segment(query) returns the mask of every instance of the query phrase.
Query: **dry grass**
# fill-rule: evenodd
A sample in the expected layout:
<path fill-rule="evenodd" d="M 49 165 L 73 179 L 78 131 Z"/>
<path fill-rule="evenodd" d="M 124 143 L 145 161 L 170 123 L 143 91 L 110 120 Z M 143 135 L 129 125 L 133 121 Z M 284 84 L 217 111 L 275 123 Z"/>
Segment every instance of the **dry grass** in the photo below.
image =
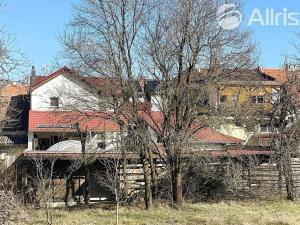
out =
<path fill-rule="evenodd" d="M 182 209 L 178 210 L 171 209 L 167 206 L 160 206 L 148 211 L 143 210 L 137 207 L 133 208 L 121 208 L 120 215 L 120 224 L 137 225 L 165 225 L 169 224 L 176 225 L 188 224 L 195 225 L 253 225 L 295 225 L 300 224 L 300 203 L 293 203 L 285 201 L 280 201 L 272 202 L 263 201 L 259 202 L 231 202 L 192 204 L 186 204 Z M 90 209 L 74 209 L 69 211 L 65 209 L 58 210 L 54 210 L 54 224 L 73 225 L 77 225 L 81 224 L 90 225 L 102 224 L 109 225 L 115 222 L 114 217 L 115 215 L 113 210 L 106 210 L 98 208 Z M 45 218 L 42 210 L 29 210 L 29 220 L 24 224 L 45 224 Z"/>

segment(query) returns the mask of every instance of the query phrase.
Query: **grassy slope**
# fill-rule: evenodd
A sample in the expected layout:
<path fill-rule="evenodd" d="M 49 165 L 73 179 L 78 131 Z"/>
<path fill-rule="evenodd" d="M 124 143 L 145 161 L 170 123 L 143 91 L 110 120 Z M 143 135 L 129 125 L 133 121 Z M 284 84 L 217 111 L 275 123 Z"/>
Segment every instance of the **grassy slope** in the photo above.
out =
<path fill-rule="evenodd" d="M 203 224 L 210 225 L 275 225 L 300 225 L 300 203 L 292 203 L 284 201 L 278 201 L 274 202 L 225 202 L 209 204 L 187 204 L 180 210 L 174 210 L 166 206 L 162 206 L 155 208 L 150 211 L 146 211 L 139 208 L 122 208 L 120 212 L 120 224 L 137 225 L 155 225 L 153 224 L 165 225 L 170 224 L 175 225 L 190 224 L 199 225 Z M 54 210 L 54 224 L 72 225 L 83 224 L 87 225 L 102 224 L 108 225 L 114 223 L 114 211 L 92 208 L 94 209 L 75 209 L 70 211 L 64 210 Z M 29 213 L 29 218 L 26 224 L 45 224 L 44 219 L 44 212 L 37 210 L 31 210 Z"/>

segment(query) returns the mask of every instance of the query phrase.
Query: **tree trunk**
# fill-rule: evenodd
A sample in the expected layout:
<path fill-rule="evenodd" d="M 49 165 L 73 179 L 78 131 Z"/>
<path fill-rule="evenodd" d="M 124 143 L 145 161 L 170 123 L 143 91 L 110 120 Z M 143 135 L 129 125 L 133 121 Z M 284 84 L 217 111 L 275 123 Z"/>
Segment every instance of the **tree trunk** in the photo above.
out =
<path fill-rule="evenodd" d="M 279 157 L 277 160 L 276 167 L 277 165 L 278 175 L 278 186 L 280 193 L 281 194 L 282 194 L 283 184 L 283 173 L 282 162 L 282 158 Z"/>
<path fill-rule="evenodd" d="M 117 202 L 116 205 L 116 225 L 120 224 L 119 223 L 119 202 Z"/>
<path fill-rule="evenodd" d="M 84 200 L 86 205 L 89 205 L 90 203 L 90 169 L 89 165 L 85 165 L 85 183 L 84 188 L 85 186 Z"/>
<path fill-rule="evenodd" d="M 116 225 L 120 224 L 119 223 L 119 197 L 117 188 L 115 188 L 115 194 L 116 208 Z"/>
<path fill-rule="evenodd" d="M 151 177 L 150 172 L 149 163 L 148 159 L 143 158 L 142 160 L 143 166 L 144 179 L 145 187 L 145 194 L 144 199 L 145 203 L 145 207 L 147 210 L 151 208 L 152 206 L 152 198 Z"/>
<path fill-rule="evenodd" d="M 122 162 L 123 182 L 124 188 L 123 190 L 125 202 L 127 200 L 128 196 L 128 183 L 127 168 L 127 161 L 126 154 L 125 150 L 122 150 Z"/>
<path fill-rule="evenodd" d="M 52 225 L 52 217 L 48 204 L 48 202 L 46 202 L 45 209 L 47 225 Z"/>
<path fill-rule="evenodd" d="M 70 187 L 71 183 L 70 185 L 70 179 L 69 177 L 66 181 L 66 187 L 65 185 L 66 189 L 64 199 L 65 204 L 67 207 L 69 200 Z"/>
<path fill-rule="evenodd" d="M 285 178 L 285 183 L 287 195 L 287 200 L 294 201 L 295 199 L 295 194 L 294 183 L 292 170 L 291 155 L 289 154 L 284 154 L 283 167 L 284 174 Z"/>
<path fill-rule="evenodd" d="M 183 202 L 182 187 L 182 173 L 181 168 L 180 166 L 176 166 L 173 170 L 172 168 L 171 176 L 172 184 L 172 193 L 173 203 L 174 207 L 179 207 L 181 206 Z"/>
<path fill-rule="evenodd" d="M 247 173 L 247 185 L 249 189 L 249 192 L 253 191 L 251 189 L 252 185 L 251 187 L 252 181 L 252 171 L 253 161 L 252 156 L 249 156 L 248 158 Z"/>
<path fill-rule="evenodd" d="M 121 123 L 120 125 L 121 135 L 121 148 L 122 156 L 121 154 L 122 160 L 122 165 L 123 179 L 123 183 L 124 187 L 123 191 L 125 202 L 128 198 L 128 192 L 129 192 L 128 188 L 128 184 L 127 167 L 127 150 L 125 142 L 126 142 L 125 139 L 127 137 L 124 137 L 124 127 Z"/>
<path fill-rule="evenodd" d="M 180 146 L 170 146 L 166 145 L 166 147 L 169 157 L 170 169 L 172 194 L 172 201 L 173 207 L 177 208 L 181 207 L 182 203 L 183 203 L 182 184 L 182 170 L 181 166 L 182 161 L 181 154 L 181 150 Z"/>
<path fill-rule="evenodd" d="M 151 176 L 152 192 L 152 197 L 155 198 L 157 193 L 157 175 L 156 166 L 153 159 L 151 150 L 150 147 L 148 151 L 150 166 L 151 172 Z"/>

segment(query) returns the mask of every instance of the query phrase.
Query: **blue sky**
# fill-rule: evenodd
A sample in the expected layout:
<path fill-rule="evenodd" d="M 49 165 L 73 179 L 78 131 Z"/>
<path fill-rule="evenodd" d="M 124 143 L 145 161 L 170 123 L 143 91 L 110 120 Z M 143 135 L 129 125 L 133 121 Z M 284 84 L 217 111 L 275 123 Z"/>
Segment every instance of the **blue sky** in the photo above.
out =
<path fill-rule="evenodd" d="M 13 35 L 17 41 L 17 45 L 24 50 L 31 59 L 39 72 L 41 72 L 42 65 L 47 65 L 50 67 L 55 56 L 61 47 L 57 38 L 59 32 L 63 30 L 64 25 L 68 20 L 71 15 L 71 5 L 75 0 L 9 0 L 9 4 L 5 11 L 0 14 L 0 27 L 4 27 L 7 31 Z M 254 38 L 257 42 L 260 50 L 261 56 L 260 64 L 266 67 L 277 67 L 281 66 L 285 55 L 294 51 L 290 43 L 296 40 L 295 33 L 300 31 L 300 26 L 262 26 L 258 23 L 254 23 L 251 27 L 254 32 Z M 289 12 L 298 12 L 300 21 L 300 1 L 296 0 L 249 0 L 245 6 L 245 10 L 243 14 L 243 23 L 246 23 L 252 13 L 253 9 L 258 8 L 263 15 L 265 12 L 266 8 L 273 8 L 277 12 L 281 12 L 283 8 L 287 8 Z"/>
<path fill-rule="evenodd" d="M 71 15 L 71 6 L 74 2 L 74 0 L 8 0 L 8 5 L 4 12 L 0 13 L 0 27 L 4 27 L 7 32 L 13 35 L 17 42 L 18 47 L 25 51 L 39 72 L 41 72 L 42 65 L 46 65 L 51 66 L 55 56 L 61 47 L 58 40 L 59 32 L 63 30 L 64 26 L 68 21 Z"/>
<path fill-rule="evenodd" d="M 277 67 L 282 66 L 285 56 L 285 55 L 294 53 L 295 49 L 291 43 L 300 43 L 300 38 L 299 41 L 295 34 L 300 32 L 300 26 L 283 26 L 282 20 L 279 20 L 281 26 L 261 26 L 260 23 L 254 23 L 250 26 L 254 33 L 254 39 L 257 41 L 261 56 L 260 64 L 266 67 Z M 250 18 L 252 13 L 255 8 L 258 8 L 262 15 L 266 15 L 266 9 L 273 8 L 275 13 L 282 12 L 285 7 L 288 12 L 299 13 L 297 17 L 300 21 L 300 1 L 296 0 L 249 0 L 245 6 L 244 15 L 244 19 L 243 23 L 247 23 Z"/>

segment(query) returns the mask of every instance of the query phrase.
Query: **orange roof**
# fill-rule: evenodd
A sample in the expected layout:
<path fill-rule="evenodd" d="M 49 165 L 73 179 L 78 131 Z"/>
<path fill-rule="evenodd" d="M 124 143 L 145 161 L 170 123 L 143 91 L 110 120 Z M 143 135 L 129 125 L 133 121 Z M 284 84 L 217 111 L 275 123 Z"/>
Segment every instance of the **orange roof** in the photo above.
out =
<path fill-rule="evenodd" d="M 202 142 L 211 143 L 221 143 L 226 144 L 224 143 L 233 144 L 240 144 L 244 142 L 243 140 L 227 135 L 224 134 L 217 131 L 210 127 L 206 127 L 202 128 L 194 133 L 194 137 Z"/>
<path fill-rule="evenodd" d="M 263 72 L 267 75 L 272 77 L 276 79 L 276 81 L 280 82 L 284 82 L 287 81 L 287 76 L 286 72 L 282 69 L 274 68 L 263 68 L 262 71 Z"/>
<path fill-rule="evenodd" d="M 25 95 L 28 94 L 28 89 L 27 85 L 18 83 L 17 84 L 11 83 L 2 88 L 0 92 L 1 96 L 5 97 L 9 97 L 21 95 Z"/>

